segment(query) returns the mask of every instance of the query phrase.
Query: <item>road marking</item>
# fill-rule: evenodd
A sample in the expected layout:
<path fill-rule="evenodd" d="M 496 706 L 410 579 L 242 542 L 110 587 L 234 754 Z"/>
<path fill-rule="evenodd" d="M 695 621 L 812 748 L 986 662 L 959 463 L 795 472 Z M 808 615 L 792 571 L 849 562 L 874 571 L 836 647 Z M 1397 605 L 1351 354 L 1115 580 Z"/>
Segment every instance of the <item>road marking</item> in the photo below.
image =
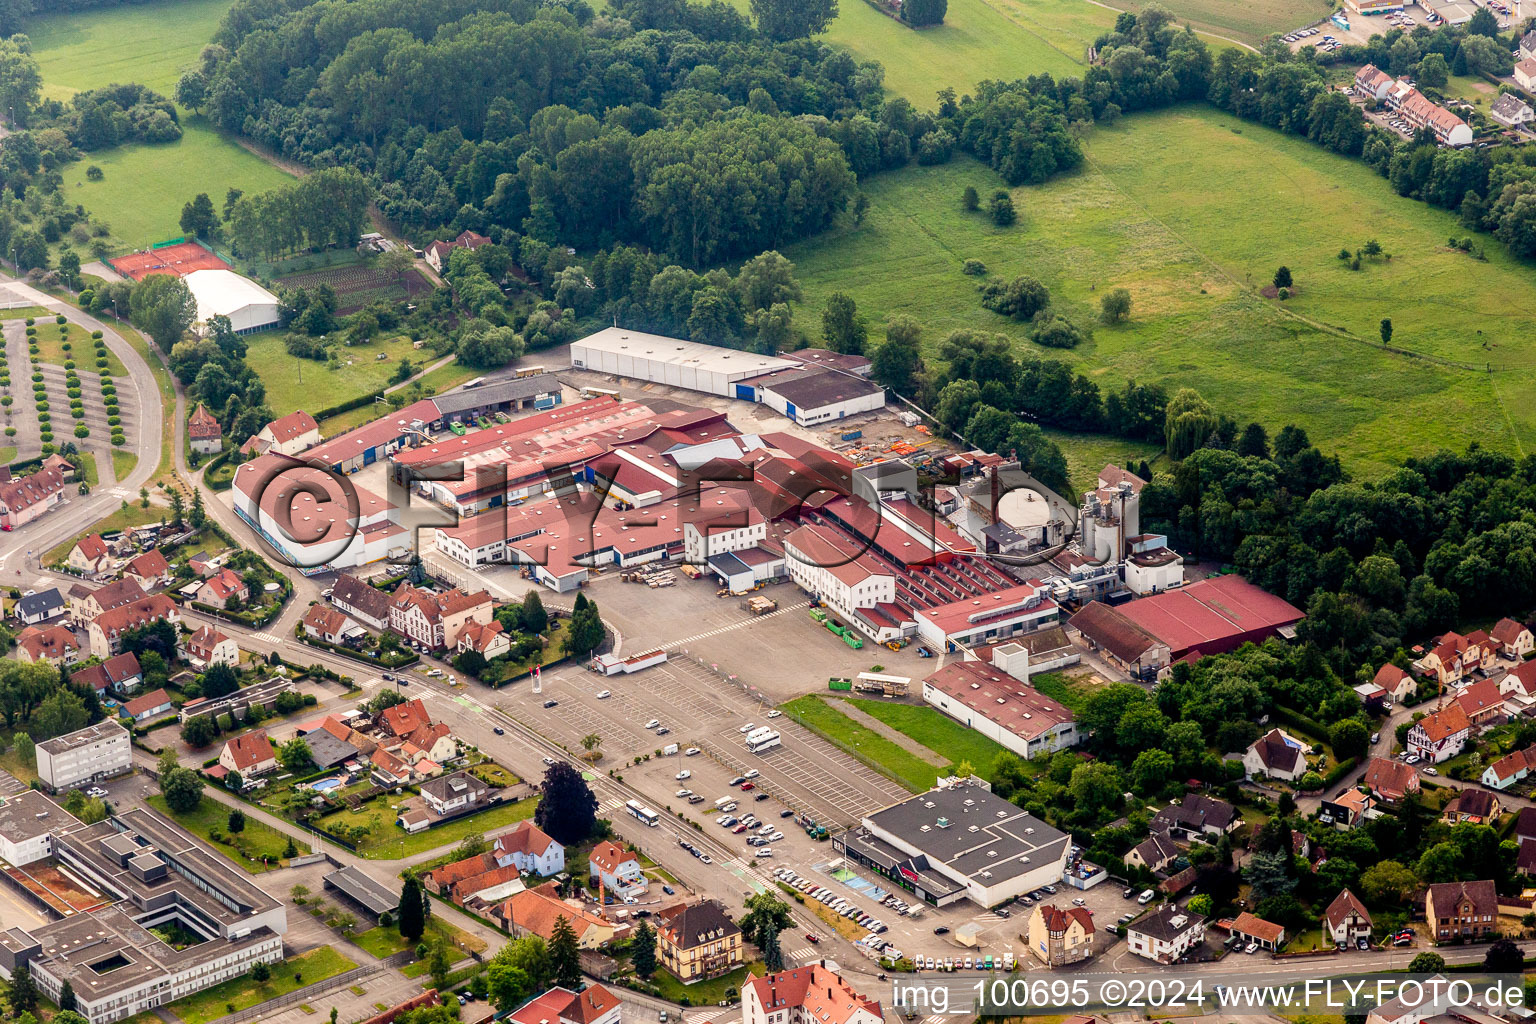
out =
<path fill-rule="evenodd" d="M 724 634 L 788 612 L 808 607 L 810 602 L 806 601 L 782 607 L 773 612 L 754 617 L 690 637 L 660 645 L 664 649 L 674 649 L 678 647 Z"/>
<path fill-rule="evenodd" d="M 274 635 L 268 632 L 254 632 L 254 637 L 269 643 L 279 644 L 284 642 L 282 638 Z"/>

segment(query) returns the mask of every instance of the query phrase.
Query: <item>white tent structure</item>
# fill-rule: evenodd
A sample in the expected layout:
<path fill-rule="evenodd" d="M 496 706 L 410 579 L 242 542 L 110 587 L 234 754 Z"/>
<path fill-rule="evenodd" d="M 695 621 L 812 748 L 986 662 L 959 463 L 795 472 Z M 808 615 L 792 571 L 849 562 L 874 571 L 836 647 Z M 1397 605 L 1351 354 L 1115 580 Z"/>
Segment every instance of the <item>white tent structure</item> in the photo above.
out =
<path fill-rule="evenodd" d="M 203 269 L 187 274 L 184 279 L 196 302 L 198 322 L 206 322 L 218 314 L 228 317 L 237 333 L 249 333 L 277 325 L 279 321 L 279 301 L 277 297 L 249 279 L 225 269 Z"/>

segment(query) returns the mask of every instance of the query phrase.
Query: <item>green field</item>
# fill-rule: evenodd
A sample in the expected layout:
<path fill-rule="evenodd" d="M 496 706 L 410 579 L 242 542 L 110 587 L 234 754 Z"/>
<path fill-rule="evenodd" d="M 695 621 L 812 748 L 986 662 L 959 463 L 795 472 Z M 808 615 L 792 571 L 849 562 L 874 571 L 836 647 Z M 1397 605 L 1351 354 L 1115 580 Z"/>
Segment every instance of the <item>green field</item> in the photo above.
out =
<path fill-rule="evenodd" d="M 1256 46 L 1269 34 L 1285 33 L 1327 16 L 1332 12 L 1334 5 L 1326 0 L 1246 0 L 1242 3 L 1232 3 L 1227 0 L 1156 0 L 1172 12 L 1181 24 L 1188 23 L 1199 32 L 1217 33 Z M 1136 0 L 1115 0 L 1114 5 L 1138 12 L 1145 4 Z"/>
<path fill-rule="evenodd" d="M 167 1006 L 185 1024 L 206 1024 L 231 1012 L 247 1008 L 313 983 L 333 977 L 358 965 L 331 947 L 322 946 L 272 966 L 268 982 L 258 983 L 245 976 L 236 977 Z"/>
<path fill-rule="evenodd" d="M 977 774 L 990 780 L 992 763 L 998 754 L 1007 750 L 1002 745 L 961 724 L 933 707 L 896 703 L 873 699 L 843 698 L 853 706 L 932 751 L 939 752 L 954 762 L 969 761 Z"/>
<path fill-rule="evenodd" d="M 206 841 L 215 849 L 250 873 L 257 874 L 280 867 L 282 856 L 289 840 L 287 836 L 247 815 L 244 829 L 238 833 L 228 833 L 227 820 L 232 808 L 206 795 L 195 810 L 186 814 L 178 814 L 170 811 L 163 797 L 157 794 L 149 797 L 147 802 L 159 812 Z M 213 840 L 210 835 L 216 829 L 224 836 L 223 840 Z"/>
<path fill-rule="evenodd" d="M 858 723 L 820 696 L 813 694 L 797 698 L 780 706 L 782 710 L 803 725 L 864 761 L 873 765 L 913 792 L 923 792 L 932 787 L 939 774 L 936 767 L 895 742 Z"/>
<path fill-rule="evenodd" d="M 103 372 L 118 378 L 127 377 L 128 372 L 117 355 L 108 348 L 106 357 L 108 365 L 104 370 L 98 371 L 96 365 L 95 344 L 89 333 L 78 326 L 60 325 L 52 320 L 40 321 L 35 325 L 37 332 L 33 337 L 39 349 L 39 360 L 62 368 L 67 360 L 73 359 L 83 372 Z M 70 344 L 70 350 L 66 353 L 63 348 L 64 343 Z M 65 326 L 71 327 L 67 334 L 62 332 Z"/>
<path fill-rule="evenodd" d="M 93 153 L 63 169 L 65 199 L 86 206 L 95 220 L 110 225 L 113 251 L 141 248 L 156 242 L 180 236 L 179 218 L 183 205 L 199 192 L 207 192 L 219 206 L 230 186 L 252 193 L 268 190 L 292 179 L 284 173 L 206 126 L 202 119 L 183 120 L 184 136 L 180 141 L 163 145 L 127 145 Z M 89 165 L 97 165 L 105 172 L 101 181 L 87 181 L 85 171 Z"/>
<path fill-rule="evenodd" d="M 1339 452 L 1358 476 L 1378 476 L 1404 455 L 1475 442 L 1518 453 L 1536 441 L 1536 405 L 1529 371 L 1536 358 L 1536 311 L 1509 298 L 1527 293 L 1536 272 L 1486 236 L 1487 263 L 1446 247 L 1448 236 L 1467 234 L 1453 215 L 1401 197 L 1363 164 L 1201 106 L 1133 116 L 1088 136 L 1086 167 L 1041 187 L 1013 189 L 1020 224 L 1004 230 L 963 209 L 959 197 L 967 184 L 986 194 L 1002 185 L 992 171 L 969 159 L 873 177 L 864 187 L 872 202 L 861 226 L 845 225 L 787 251 L 806 290 L 802 322 L 814 323 L 831 291 L 849 292 L 873 326 L 894 312 L 920 320 L 930 359 L 942 338 L 960 327 L 996 331 L 1015 339 L 1020 353 L 1068 359 L 1107 388 L 1132 379 L 1198 388 L 1221 411 L 1240 419 L 1259 419 L 1272 431 L 1296 421 L 1326 450 Z M 1028 327 L 982 309 L 974 279 L 959 273 L 965 258 L 981 258 L 999 279 L 1029 273 L 1046 283 L 1060 312 L 1083 324 L 1093 320 L 1102 289 L 1124 285 L 1134 296 L 1131 320 L 1066 353 L 1038 348 L 1027 340 Z M 1356 248 L 1373 236 L 1394 256 L 1353 272 L 1335 257 L 1341 247 Z M 1259 295 L 1281 263 L 1291 267 L 1298 292 L 1285 304 Z M 1378 322 L 1385 316 L 1395 321 L 1394 345 L 1453 365 L 1384 352 L 1378 342 Z M 1136 446 L 1098 439 L 1091 455 L 1076 456 L 1074 479 L 1103 455 Z"/>
<path fill-rule="evenodd" d="M 402 336 L 351 347 L 337 346 L 336 353 L 341 364 L 336 370 L 328 369 L 326 364 L 293 356 L 286 351 L 282 334 L 267 332 L 249 338 L 246 362 L 261 378 L 267 387 L 267 400 L 276 416 L 285 415 L 301 407 L 318 411 L 387 387 L 402 358 L 408 358 L 418 371 L 435 359 L 430 352 L 413 349 L 409 337 Z M 381 405 L 377 411 L 363 412 L 363 423 L 380 415 L 388 408 Z M 388 355 L 386 360 L 378 360 L 378 354 Z"/>
<path fill-rule="evenodd" d="M 138 82 L 170 97 L 183 70 L 196 65 L 201 48 L 209 41 L 232 0 L 163 0 L 157 2 L 79 12 L 44 14 L 27 20 L 25 28 L 41 67 L 45 97 L 66 99 L 75 92 L 116 83 Z"/>

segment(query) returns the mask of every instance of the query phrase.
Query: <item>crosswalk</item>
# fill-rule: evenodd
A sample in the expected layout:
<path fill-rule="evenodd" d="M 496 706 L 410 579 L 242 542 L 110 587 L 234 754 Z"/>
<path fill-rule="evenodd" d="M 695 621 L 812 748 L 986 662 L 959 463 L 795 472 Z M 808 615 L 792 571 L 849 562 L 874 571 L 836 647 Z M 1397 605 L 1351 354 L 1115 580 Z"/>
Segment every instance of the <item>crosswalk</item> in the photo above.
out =
<path fill-rule="evenodd" d="M 264 631 L 260 631 L 253 634 L 255 638 L 270 643 L 278 644 L 283 642 L 283 638 Z"/>
<path fill-rule="evenodd" d="M 776 611 L 737 622 L 709 631 L 661 645 L 664 649 L 670 650 L 737 630 L 754 624 L 763 620 L 808 607 L 810 602 L 807 601 L 781 607 Z"/>
<path fill-rule="evenodd" d="M 810 946 L 807 946 L 786 951 L 787 956 L 798 961 L 805 962 L 814 959 L 819 959 L 816 949 Z"/>

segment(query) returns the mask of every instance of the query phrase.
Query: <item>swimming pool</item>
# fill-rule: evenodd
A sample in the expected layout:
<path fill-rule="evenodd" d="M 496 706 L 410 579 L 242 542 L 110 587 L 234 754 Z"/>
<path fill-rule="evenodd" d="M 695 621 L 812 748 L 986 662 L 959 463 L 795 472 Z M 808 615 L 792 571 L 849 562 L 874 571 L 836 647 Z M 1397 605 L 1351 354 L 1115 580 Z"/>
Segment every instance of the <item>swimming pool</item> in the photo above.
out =
<path fill-rule="evenodd" d="M 309 788 L 313 790 L 323 792 L 335 788 L 340 788 L 343 784 L 340 779 L 332 777 L 332 778 L 323 779 L 309 784 Z"/>

